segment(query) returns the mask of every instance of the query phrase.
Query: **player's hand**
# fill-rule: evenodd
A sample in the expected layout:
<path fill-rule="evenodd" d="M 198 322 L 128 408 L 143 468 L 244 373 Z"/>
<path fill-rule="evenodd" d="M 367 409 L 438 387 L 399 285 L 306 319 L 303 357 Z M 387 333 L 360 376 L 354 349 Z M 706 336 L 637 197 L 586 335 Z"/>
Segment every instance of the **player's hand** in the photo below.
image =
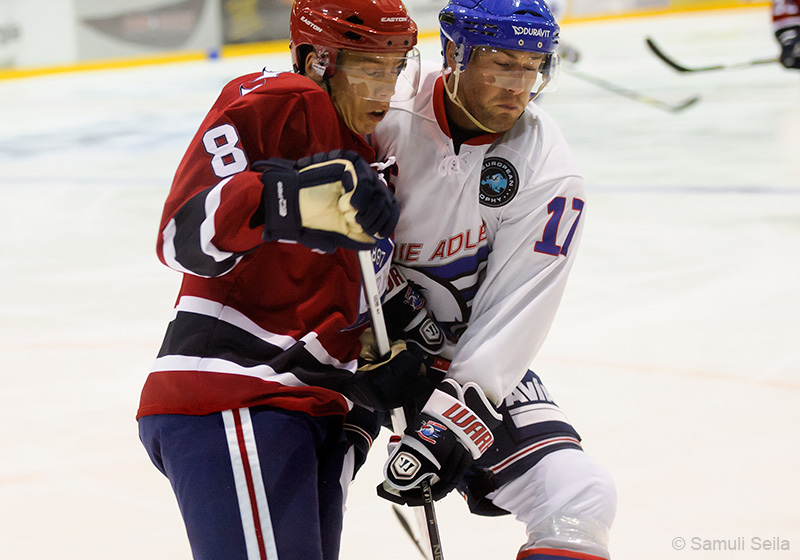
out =
<path fill-rule="evenodd" d="M 371 343 L 371 329 L 367 329 L 362 337 L 362 350 L 357 371 L 354 375 L 352 385 L 346 394 L 352 400 L 370 409 L 387 412 L 410 404 L 421 398 L 427 400 L 442 379 L 444 373 L 428 369 L 428 357 L 418 348 L 412 345 L 407 347 L 405 341 L 398 341 L 393 344 L 389 355 L 383 357 L 377 356 L 377 349 Z"/>
<path fill-rule="evenodd" d="M 425 300 L 413 284 L 409 283 L 400 269 L 396 266 L 392 265 L 389 272 L 390 288 L 383 303 L 383 308 L 388 335 L 392 339 L 403 339 L 410 345 L 416 345 L 429 355 L 439 355 L 445 347 L 445 336 L 443 330 L 436 321 L 432 313 L 425 308 Z"/>
<path fill-rule="evenodd" d="M 394 438 L 389 445 L 389 457 L 384 467 L 384 482 L 378 488 L 378 495 L 396 503 L 411 505 L 422 505 L 423 501 L 420 485 L 426 479 L 430 482 L 433 499 L 439 500 L 457 486 L 469 465 L 491 447 L 494 441 L 492 429 L 500 424 L 502 418 L 476 384 L 468 383 L 463 386 L 451 379 L 446 379 L 436 389 L 420 414 L 409 422 L 402 438 Z"/>
<path fill-rule="evenodd" d="M 795 68 L 800 69 L 800 26 L 787 27 L 776 32 L 776 36 L 782 47 L 782 51 L 780 57 L 780 61 L 783 66 L 787 68 Z"/>
<path fill-rule="evenodd" d="M 315 249 L 331 252 L 338 247 L 357 250 L 370 249 L 375 242 L 375 237 L 387 237 L 391 235 L 399 217 L 399 208 L 388 188 L 375 170 L 356 152 L 336 150 L 328 153 L 321 153 L 295 161 L 274 158 L 254 163 L 251 169 L 260 173 L 263 185 L 264 228 L 262 237 L 266 240 L 293 240 Z"/>

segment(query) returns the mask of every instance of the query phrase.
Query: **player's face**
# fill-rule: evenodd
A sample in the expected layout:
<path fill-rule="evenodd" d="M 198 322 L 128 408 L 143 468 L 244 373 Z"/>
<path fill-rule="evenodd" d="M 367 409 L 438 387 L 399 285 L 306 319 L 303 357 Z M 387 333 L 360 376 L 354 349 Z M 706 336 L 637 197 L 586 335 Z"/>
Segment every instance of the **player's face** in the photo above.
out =
<path fill-rule="evenodd" d="M 491 129 L 501 132 L 512 128 L 523 112 L 526 106 L 542 81 L 540 71 L 545 55 L 531 52 L 481 47 L 474 48 L 466 68 L 460 75 L 457 96 L 466 109 L 481 123 Z M 457 118 L 457 123 L 468 129 L 476 128 L 472 122 L 465 118 L 463 123 Z"/>
<path fill-rule="evenodd" d="M 330 79 L 331 98 L 337 110 L 350 129 L 359 134 L 370 134 L 384 117 L 389 108 L 389 101 L 394 93 L 398 77 L 405 64 L 406 56 L 404 52 L 381 54 L 341 51 L 337 57 L 335 72 Z"/>

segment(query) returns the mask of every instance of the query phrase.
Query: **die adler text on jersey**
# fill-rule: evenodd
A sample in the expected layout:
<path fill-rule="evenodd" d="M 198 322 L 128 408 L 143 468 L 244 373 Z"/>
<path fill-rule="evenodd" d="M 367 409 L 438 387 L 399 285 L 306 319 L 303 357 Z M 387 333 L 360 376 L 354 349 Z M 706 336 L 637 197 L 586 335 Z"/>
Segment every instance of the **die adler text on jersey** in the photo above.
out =
<path fill-rule="evenodd" d="M 477 235 L 470 229 L 459 233 L 448 238 L 440 240 L 431 255 L 426 258 L 427 262 L 442 261 L 451 258 L 463 251 L 473 250 L 486 241 L 486 228 L 485 223 L 482 223 Z M 424 243 L 408 242 L 398 244 L 395 249 L 395 260 L 402 262 L 419 262 L 422 254 Z"/>

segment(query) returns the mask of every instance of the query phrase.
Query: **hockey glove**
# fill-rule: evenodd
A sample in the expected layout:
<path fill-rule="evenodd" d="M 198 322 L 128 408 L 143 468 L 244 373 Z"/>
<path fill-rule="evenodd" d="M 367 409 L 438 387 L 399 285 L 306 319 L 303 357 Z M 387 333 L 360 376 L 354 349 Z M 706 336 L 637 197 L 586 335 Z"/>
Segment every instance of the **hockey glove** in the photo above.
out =
<path fill-rule="evenodd" d="M 439 500 L 457 486 L 469 465 L 491 447 L 494 441 L 492 429 L 499 425 L 502 418 L 477 385 L 471 382 L 461 386 L 452 379 L 445 379 L 434 392 L 419 415 L 411 421 L 399 441 L 395 438 L 389 445 L 389 457 L 384 467 L 385 481 L 378 488 L 378 495 L 393 502 L 415 506 L 424 504 L 420 485 L 425 478 L 430 481 L 433 500 Z"/>
<path fill-rule="evenodd" d="M 793 68 L 800 69 L 800 26 L 787 27 L 776 32 L 776 36 L 782 47 L 782 51 L 780 57 L 780 61 L 783 66 L 787 68 Z"/>
<path fill-rule="evenodd" d="M 426 356 L 415 346 L 406 346 L 405 341 L 398 341 L 393 344 L 389 356 L 378 357 L 376 348 L 368 341 L 372 339 L 372 329 L 367 329 L 362 337 L 362 351 L 357 372 L 354 374 L 352 386 L 346 393 L 351 400 L 369 409 L 387 412 L 413 402 L 421 396 L 427 399 L 443 377 L 443 373 L 426 368 Z"/>
<path fill-rule="evenodd" d="M 321 153 L 295 161 L 274 158 L 254 163 L 251 169 L 260 173 L 263 185 L 262 198 L 264 213 L 264 228 L 262 236 L 265 241 L 280 240 L 296 241 L 310 248 L 332 253 L 337 247 L 359 250 L 372 248 L 376 237 L 388 237 L 393 231 L 399 216 L 399 208 L 394 198 L 375 170 L 355 152 L 337 150 L 327 153 Z"/>
<path fill-rule="evenodd" d="M 387 330 L 389 337 L 394 340 L 404 340 L 421 348 L 427 354 L 438 355 L 445 348 L 445 339 L 444 332 L 435 320 L 433 316 L 425 307 L 425 299 L 418 291 L 405 277 L 400 269 L 396 266 L 392 265 L 389 272 L 389 284 L 383 307 Z"/>

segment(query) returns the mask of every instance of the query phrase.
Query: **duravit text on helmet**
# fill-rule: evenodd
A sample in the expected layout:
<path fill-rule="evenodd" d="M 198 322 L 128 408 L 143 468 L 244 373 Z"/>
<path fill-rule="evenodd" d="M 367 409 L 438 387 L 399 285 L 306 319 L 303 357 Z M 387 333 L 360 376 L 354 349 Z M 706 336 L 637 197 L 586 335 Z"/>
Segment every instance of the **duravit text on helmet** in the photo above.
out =
<path fill-rule="evenodd" d="M 528 35 L 548 38 L 551 31 L 539 28 L 535 28 L 516 26 L 512 26 L 515 35 Z"/>

